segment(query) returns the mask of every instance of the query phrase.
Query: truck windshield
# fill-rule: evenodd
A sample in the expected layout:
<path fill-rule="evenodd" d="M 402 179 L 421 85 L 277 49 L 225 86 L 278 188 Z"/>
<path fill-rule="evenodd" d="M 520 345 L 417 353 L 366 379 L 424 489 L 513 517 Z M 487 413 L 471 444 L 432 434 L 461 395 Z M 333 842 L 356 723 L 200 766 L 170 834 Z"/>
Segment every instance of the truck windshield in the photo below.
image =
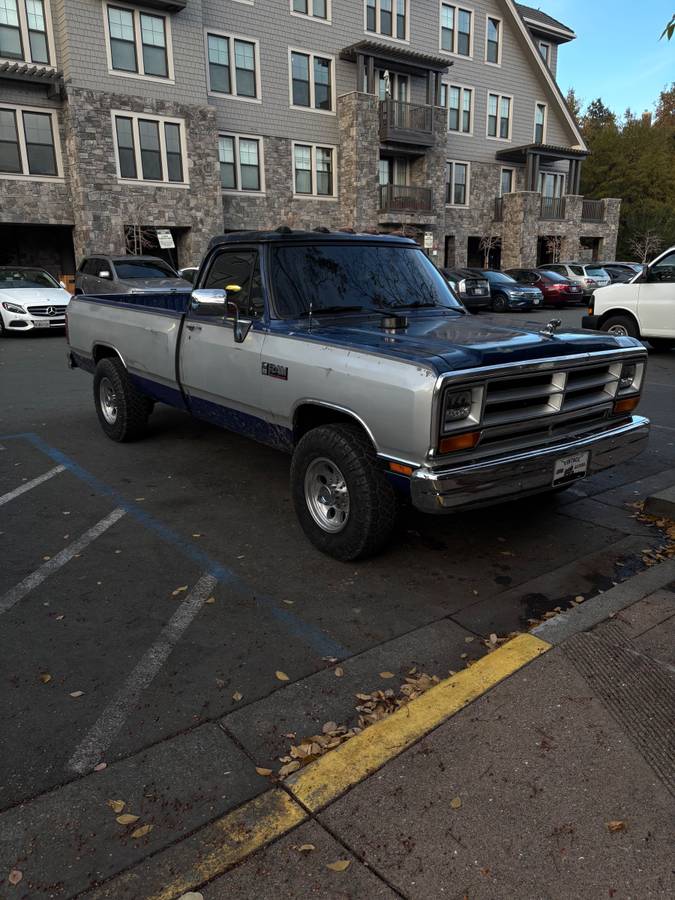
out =
<path fill-rule="evenodd" d="M 138 260 L 119 260 L 114 262 L 115 267 L 118 277 L 122 279 L 173 278 L 178 277 L 174 270 L 167 264 L 160 261 Z"/>
<path fill-rule="evenodd" d="M 369 244 L 364 243 L 340 244 L 321 243 L 307 246 L 281 246 L 273 248 L 272 273 L 278 314 L 283 318 L 301 318 L 310 312 L 320 314 L 322 310 L 337 313 L 357 310 L 388 311 L 426 307 L 437 307 L 459 311 L 463 309 L 454 297 L 442 276 L 420 249 L 415 247 Z"/>

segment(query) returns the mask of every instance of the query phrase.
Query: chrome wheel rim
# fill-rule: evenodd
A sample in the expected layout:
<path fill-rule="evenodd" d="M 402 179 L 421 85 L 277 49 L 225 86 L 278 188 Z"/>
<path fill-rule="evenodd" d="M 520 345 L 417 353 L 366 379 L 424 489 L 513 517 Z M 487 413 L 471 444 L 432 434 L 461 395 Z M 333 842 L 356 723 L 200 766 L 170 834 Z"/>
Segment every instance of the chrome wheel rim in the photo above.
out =
<path fill-rule="evenodd" d="M 106 377 L 101 379 L 99 387 L 99 397 L 102 413 L 106 422 L 112 425 L 116 423 L 118 416 L 117 400 L 114 388 L 112 382 Z"/>
<path fill-rule="evenodd" d="M 608 328 L 608 333 L 617 336 L 629 336 L 628 329 L 624 325 L 616 324 Z"/>
<path fill-rule="evenodd" d="M 334 534 L 344 530 L 349 517 L 350 507 L 349 492 L 343 475 L 338 467 L 331 460 L 321 457 L 312 461 L 306 471 L 304 482 L 304 490 L 306 503 L 312 517 L 319 527 L 326 532 Z"/>

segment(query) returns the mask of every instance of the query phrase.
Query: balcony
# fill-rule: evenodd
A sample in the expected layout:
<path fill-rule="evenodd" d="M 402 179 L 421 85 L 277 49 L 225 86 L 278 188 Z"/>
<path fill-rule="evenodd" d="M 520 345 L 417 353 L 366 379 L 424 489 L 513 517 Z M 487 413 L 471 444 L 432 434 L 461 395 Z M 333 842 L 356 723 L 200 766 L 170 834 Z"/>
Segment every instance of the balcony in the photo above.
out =
<path fill-rule="evenodd" d="M 381 142 L 392 142 L 427 147 L 432 146 L 434 142 L 433 127 L 433 106 L 419 105 L 391 99 L 380 101 L 379 113 L 380 137 Z"/>
<path fill-rule="evenodd" d="M 405 185 L 388 184 L 379 186 L 380 212 L 419 212 L 430 213 L 432 209 L 432 193 L 431 188 Z"/>
<path fill-rule="evenodd" d="M 604 204 L 602 200 L 588 200 L 584 199 L 582 206 L 582 214 L 581 216 L 582 222 L 599 223 L 603 223 L 605 218 Z"/>
<path fill-rule="evenodd" d="M 540 219 L 545 220 L 565 220 L 566 208 L 565 197 L 552 197 L 542 196 L 541 200 Z"/>

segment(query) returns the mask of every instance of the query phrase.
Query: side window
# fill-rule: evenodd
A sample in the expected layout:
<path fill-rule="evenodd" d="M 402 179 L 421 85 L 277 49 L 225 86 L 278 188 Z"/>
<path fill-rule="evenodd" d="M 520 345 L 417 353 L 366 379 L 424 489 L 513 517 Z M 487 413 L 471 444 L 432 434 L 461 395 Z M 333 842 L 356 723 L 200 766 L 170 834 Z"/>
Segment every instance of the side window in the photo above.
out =
<path fill-rule="evenodd" d="M 584 269 L 580 266 L 574 266 L 574 265 L 569 267 L 572 274 L 579 276 L 583 276 L 585 274 Z M 562 273 L 565 274 L 567 273 Z"/>
<path fill-rule="evenodd" d="M 203 286 L 206 289 L 219 289 L 224 290 L 230 285 L 237 285 L 242 289 L 236 293 L 231 293 L 228 298 L 236 303 L 241 314 L 245 316 L 258 316 L 262 313 L 264 305 L 258 254 L 255 250 L 228 250 L 219 254 L 212 263 Z"/>
<path fill-rule="evenodd" d="M 663 283 L 675 283 L 675 253 L 671 253 L 661 260 L 649 270 L 649 281 L 655 281 Z"/>

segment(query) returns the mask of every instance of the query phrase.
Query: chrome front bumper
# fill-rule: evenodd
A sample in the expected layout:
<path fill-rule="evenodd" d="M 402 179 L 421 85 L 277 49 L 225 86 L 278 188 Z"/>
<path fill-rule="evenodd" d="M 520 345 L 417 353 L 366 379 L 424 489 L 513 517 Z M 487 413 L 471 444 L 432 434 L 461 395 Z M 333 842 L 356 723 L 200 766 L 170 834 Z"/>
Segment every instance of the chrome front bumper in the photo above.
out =
<path fill-rule="evenodd" d="M 434 513 L 450 512 L 458 509 L 501 502 L 552 489 L 554 464 L 556 460 L 586 450 L 590 451 L 587 476 L 632 459 L 646 448 L 649 431 L 649 419 L 634 415 L 628 422 L 599 434 L 534 450 L 522 452 L 497 459 L 437 469 L 423 467 L 415 471 L 411 478 L 411 496 L 414 506 L 423 512 Z"/>

